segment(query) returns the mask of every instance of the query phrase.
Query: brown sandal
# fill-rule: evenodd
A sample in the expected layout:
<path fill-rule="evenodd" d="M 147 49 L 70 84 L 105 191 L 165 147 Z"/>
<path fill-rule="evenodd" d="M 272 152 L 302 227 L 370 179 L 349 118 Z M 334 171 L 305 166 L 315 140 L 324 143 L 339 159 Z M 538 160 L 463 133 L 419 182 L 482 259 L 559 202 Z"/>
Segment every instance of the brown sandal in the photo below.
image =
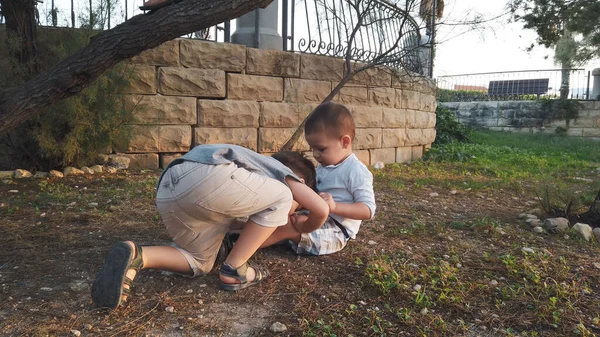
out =
<path fill-rule="evenodd" d="M 221 280 L 221 288 L 228 291 L 237 291 L 258 283 L 263 280 L 267 278 L 269 274 L 266 269 L 253 265 L 249 265 L 246 261 L 241 267 L 235 268 L 226 263 L 221 264 L 220 273 L 221 275 L 234 278 L 240 281 L 240 283 L 226 283 Z M 249 267 L 255 270 L 255 279 L 251 281 L 248 281 L 246 275 Z"/>

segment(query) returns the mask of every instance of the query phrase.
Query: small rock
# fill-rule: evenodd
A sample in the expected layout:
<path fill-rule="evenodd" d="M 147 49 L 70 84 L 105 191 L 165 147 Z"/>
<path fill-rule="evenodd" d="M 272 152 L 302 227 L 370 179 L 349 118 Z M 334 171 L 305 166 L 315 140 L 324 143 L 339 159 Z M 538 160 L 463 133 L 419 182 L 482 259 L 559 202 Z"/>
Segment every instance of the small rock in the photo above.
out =
<path fill-rule="evenodd" d="M 413 290 L 418 291 L 420 291 L 422 287 L 420 284 L 416 284 L 413 288 Z"/>
<path fill-rule="evenodd" d="M 385 165 L 383 162 L 379 161 L 378 162 L 377 161 L 373 167 L 375 169 L 382 169 L 386 166 Z"/>
<path fill-rule="evenodd" d="M 118 155 L 109 155 L 108 158 L 108 165 L 117 169 L 125 169 L 129 168 L 130 162 L 130 158 L 124 156 Z"/>
<path fill-rule="evenodd" d="M 83 281 L 73 281 L 69 286 L 69 287 L 72 291 L 81 292 L 85 291 L 88 289 L 88 285 L 87 282 Z"/>
<path fill-rule="evenodd" d="M 165 308 L 165 311 L 169 313 L 173 313 L 175 310 L 173 306 L 169 306 Z"/>
<path fill-rule="evenodd" d="M 85 173 L 81 170 L 73 167 L 66 167 L 65 169 L 64 167 L 63 173 L 65 177 L 71 175 L 80 175 Z"/>
<path fill-rule="evenodd" d="M 544 229 L 542 227 L 538 226 L 534 227 L 533 231 L 536 233 L 544 233 Z"/>
<path fill-rule="evenodd" d="M 458 268 L 462 268 L 462 264 L 460 263 L 456 263 L 455 267 Z"/>
<path fill-rule="evenodd" d="M 70 203 L 66 206 L 72 207 L 76 205 L 77 203 L 74 201 Z"/>
<path fill-rule="evenodd" d="M 90 168 L 86 166 L 85 166 L 80 169 L 86 174 L 92 174 L 96 173 Z"/>
<path fill-rule="evenodd" d="M 109 211 L 113 211 L 113 212 L 118 210 L 118 207 L 114 205 L 110 205 L 108 209 Z"/>
<path fill-rule="evenodd" d="M 456 195 L 458 193 L 457 190 L 451 190 L 449 193 L 452 195 Z"/>
<path fill-rule="evenodd" d="M 444 259 L 448 259 L 451 257 L 449 255 L 445 254 L 443 256 Z"/>
<path fill-rule="evenodd" d="M 109 156 L 105 154 L 98 154 L 96 162 L 98 164 L 103 165 L 107 163 L 109 159 Z"/>
<path fill-rule="evenodd" d="M 593 265 L 596 269 L 600 269 L 600 263 L 598 262 L 594 262 Z"/>
<path fill-rule="evenodd" d="M 95 165 L 91 167 L 92 168 L 90 169 L 96 173 L 102 173 L 103 171 L 103 166 L 99 165 Z"/>
<path fill-rule="evenodd" d="M 287 327 L 283 324 L 279 322 L 276 322 L 272 324 L 269 329 L 271 332 L 278 333 L 285 332 L 287 329 Z"/>
<path fill-rule="evenodd" d="M 592 227 L 587 224 L 579 223 L 577 223 L 571 228 L 583 237 L 586 241 L 590 241 L 592 237 L 593 233 Z"/>
<path fill-rule="evenodd" d="M 447 240 L 449 241 L 453 241 L 454 240 L 451 236 L 447 236 Z"/>
<path fill-rule="evenodd" d="M 506 235 L 507 233 L 502 229 L 498 229 L 498 231 L 497 232 L 501 235 Z"/>
<path fill-rule="evenodd" d="M 81 334 L 82 333 L 78 330 L 71 330 L 70 333 L 75 336 L 79 337 Z"/>
<path fill-rule="evenodd" d="M 428 195 L 431 197 L 436 197 L 440 195 L 436 192 L 433 192 Z"/>
<path fill-rule="evenodd" d="M 14 177 L 14 171 L 0 171 L 0 179 L 10 179 Z"/>
<path fill-rule="evenodd" d="M 96 202 L 92 202 L 87 205 L 90 207 L 98 207 L 99 204 Z"/>
<path fill-rule="evenodd" d="M 533 227 L 541 226 L 542 224 L 541 220 L 540 220 L 536 218 L 529 218 L 524 221 L 529 224 Z"/>
<path fill-rule="evenodd" d="M 188 289 L 187 291 L 186 289 L 186 294 L 190 294 L 194 292 L 193 291 L 192 289 Z"/>
<path fill-rule="evenodd" d="M 598 227 L 593 229 L 593 234 L 596 239 L 600 241 L 600 227 Z"/>
<path fill-rule="evenodd" d="M 526 219 L 528 218 L 528 214 L 526 213 L 521 213 L 517 216 L 521 219 Z"/>
<path fill-rule="evenodd" d="M 49 287 L 41 287 L 40 290 L 43 291 L 49 292 L 53 291 L 53 289 Z"/>
<path fill-rule="evenodd" d="M 365 301 L 361 300 L 357 302 L 362 305 L 367 305 L 367 303 Z"/>
<path fill-rule="evenodd" d="M 522 252 L 529 254 L 534 254 L 535 252 L 532 248 L 526 247 L 524 247 L 520 250 L 522 250 Z"/>
<path fill-rule="evenodd" d="M 106 172 L 112 174 L 116 173 L 117 171 L 118 170 L 114 167 L 110 167 L 110 166 L 106 168 Z"/>
<path fill-rule="evenodd" d="M 544 212 L 540 209 L 539 208 L 536 208 L 532 209 L 525 213 L 529 214 L 534 215 L 539 218 L 544 216 Z"/>
<path fill-rule="evenodd" d="M 85 330 L 90 330 L 94 327 L 92 325 L 88 323 L 89 324 L 85 324 L 84 326 Z"/>
<path fill-rule="evenodd" d="M 566 240 L 570 239 L 570 236 L 568 234 L 564 234 L 563 238 Z"/>
<path fill-rule="evenodd" d="M 421 315 L 426 315 L 428 313 L 428 309 L 427 308 L 423 308 L 420 312 Z"/>
<path fill-rule="evenodd" d="M 34 176 L 34 178 L 40 179 L 43 178 L 47 178 L 49 176 L 49 172 L 37 171 Z"/>
<path fill-rule="evenodd" d="M 11 193 L 16 194 L 20 192 L 17 190 L 9 190 L 8 193 Z"/>
<path fill-rule="evenodd" d="M 64 177 L 64 174 L 61 172 L 56 170 L 52 170 L 49 172 L 49 176 L 51 177 L 62 178 Z"/>
<path fill-rule="evenodd" d="M 19 179 L 24 178 L 28 178 L 33 176 L 32 173 L 26 170 L 20 169 L 18 169 L 14 171 L 14 178 Z"/>
<path fill-rule="evenodd" d="M 584 295 L 590 295 L 591 293 L 591 291 L 587 289 L 583 289 L 582 292 Z"/>
<path fill-rule="evenodd" d="M 498 319 L 499 317 L 499 315 L 495 314 L 491 314 L 491 317 L 495 319 Z"/>
<path fill-rule="evenodd" d="M 549 233 L 553 233 L 566 232 L 569 228 L 569 223 L 568 219 L 560 217 L 558 218 L 551 218 L 547 219 L 543 222 L 542 227 L 548 231 Z"/>
<path fill-rule="evenodd" d="M 366 243 L 368 243 L 368 245 L 375 245 L 378 243 L 374 242 L 376 241 L 370 240 Z"/>
<path fill-rule="evenodd" d="M 491 280 L 489 283 L 490 286 L 494 287 L 498 286 L 498 281 L 496 280 Z"/>
<path fill-rule="evenodd" d="M 526 214 L 526 219 L 537 219 L 539 218 L 535 215 L 531 214 Z"/>

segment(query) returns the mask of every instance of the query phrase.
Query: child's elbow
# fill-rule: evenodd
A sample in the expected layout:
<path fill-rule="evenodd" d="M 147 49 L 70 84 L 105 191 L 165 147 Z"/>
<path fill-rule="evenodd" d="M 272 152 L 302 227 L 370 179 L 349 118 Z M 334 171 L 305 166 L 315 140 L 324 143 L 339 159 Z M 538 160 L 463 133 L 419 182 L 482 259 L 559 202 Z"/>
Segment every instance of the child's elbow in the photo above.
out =
<path fill-rule="evenodd" d="M 322 222 L 324 222 L 327 218 L 329 215 L 329 207 L 325 202 L 324 205 L 320 205 L 314 210 L 314 214 L 315 218 L 322 219 Z"/>

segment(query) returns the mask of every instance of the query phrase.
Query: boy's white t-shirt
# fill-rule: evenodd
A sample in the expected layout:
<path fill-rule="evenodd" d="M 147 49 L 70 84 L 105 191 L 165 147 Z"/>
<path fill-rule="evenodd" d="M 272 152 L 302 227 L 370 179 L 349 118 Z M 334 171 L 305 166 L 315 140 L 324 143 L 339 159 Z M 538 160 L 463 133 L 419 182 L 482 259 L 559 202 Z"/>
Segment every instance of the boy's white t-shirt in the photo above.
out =
<path fill-rule="evenodd" d="M 331 194 L 335 202 L 350 203 L 362 202 L 371 210 L 371 218 L 373 218 L 376 208 L 373 186 L 373 176 L 366 166 L 357 158 L 355 154 L 350 154 L 344 161 L 337 165 L 322 166 L 319 164 L 316 169 L 317 183 L 317 188 L 319 192 L 325 192 Z M 340 222 L 347 230 L 351 238 L 355 239 L 361 224 L 361 220 L 348 219 L 332 213 L 329 215 Z"/>

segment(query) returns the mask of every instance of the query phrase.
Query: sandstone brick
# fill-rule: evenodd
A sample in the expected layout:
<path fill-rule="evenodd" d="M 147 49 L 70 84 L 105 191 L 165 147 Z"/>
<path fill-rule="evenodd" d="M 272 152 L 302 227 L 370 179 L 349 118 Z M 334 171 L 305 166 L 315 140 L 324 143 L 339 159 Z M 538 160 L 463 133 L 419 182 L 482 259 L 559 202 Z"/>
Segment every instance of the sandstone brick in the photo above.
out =
<path fill-rule="evenodd" d="M 567 135 L 570 136 L 582 137 L 583 135 L 583 129 L 581 128 L 568 128 L 567 131 Z"/>
<path fill-rule="evenodd" d="M 284 102 L 305 103 L 321 103 L 331 91 L 331 82 L 308 80 L 289 78 L 284 79 Z"/>
<path fill-rule="evenodd" d="M 258 127 L 259 114 L 259 103 L 255 101 L 218 100 L 198 100 L 198 125 L 206 127 Z"/>
<path fill-rule="evenodd" d="M 394 148 L 382 148 L 380 149 L 375 149 L 369 150 L 371 158 L 371 165 L 375 165 L 375 163 L 379 162 L 383 162 L 384 164 L 388 164 L 395 163 L 396 161 L 396 149 Z"/>
<path fill-rule="evenodd" d="M 223 43 L 219 43 L 194 39 L 180 39 L 181 59 L 182 66 L 193 68 L 216 69 L 231 72 L 241 72 L 246 67 L 246 47 L 238 44 Z"/>
<path fill-rule="evenodd" d="M 192 141 L 192 130 L 191 126 L 187 125 L 167 125 L 159 127 L 159 152 L 188 152 L 190 149 Z"/>
<path fill-rule="evenodd" d="M 415 91 L 405 90 L 396 90 L 396 108 L 412 109 L 415 110 L 421 109 L 420 93 Z"/>
<path fill-rule="evenodd" d="M 172 161 L 184 155 L 181 153 L 161 153 L 159 156 L 159 162 L 160 168 L 161 168 L 165 169 Z"/>
<path fill-rule="evenodd" d="M 138 126 L 133 126 L 132 134 L 133 136 L 126 151 L 127 152 L 159 152 L 159 126 L 153 125 L 140 125 Z"/>
<path fill-rule="evenodd" d="M 226 94 L 226 89 L 225 72 L 221 70 L 205 69 L 179 68 L 160 68 L 159 73 L 159 92 L 165 95 L 186 96 L 220 98 L 224 98 Z"/>
<path fill-rule="evenodd" d="M 366 165 L 370 165 L 370 154 L 369 150 L 354 150 L 353 152 L 362 163 Z"/>
<path fill-rule="evenodd" d="M 313 155 L 312 151 L 305 151 L 307 152 L 303 152 L 303 155 L 311 161 L 315 166 L 315 168 L 318 164 L 318 163 L 315 159 Z"/>
<path fill-rule="evenodd" d="M 338 81 L 342 79 L 344 72 L 344 59 L 325 56 L 320 56 L 308 54 L 301 54 L 301 65 L 300 78 L 305 79 L 331 81 Z"/>
<path fill-rule="evenodd" d="M 228 91 L 227 98 L 233 100 L 243 100 L 266 101 L 281 102 L 283 97 L 283 78 L 278 78 L 265 76 L 238 74 L 228 74 Z"/>
<path fill-rule="evenodd" d="M 197 122 L 196 99 L 192 97 L 162 96 L 163 95 L 124 95 L 123 100 L 124 108 L 128 111 L 133 111 L 136 124 L 194 124 Z"/>
<path fill-rule="evenodd" d="M 144 169 L 157 169 L 159 166 L 159 155 L 156 153 L 143 153 L 141 154 L 121 154 L 121 156 L 124 156 L 130 159 L 129 168 Z"/>
<path fill-rule="evenodd" d="M 359 105 L 368 105 L 368 91 L 366 86 L 344 86 L 340 91 L 334 98 L 334 102 L 335 101 L 341 104 L 348 105 L 354 104 Z"/>
<path fill-rule="evenodd" d="M 157 66 L 178 66 L 180 57 L 179 40 L 172 40 L 164 43 L 155 48 L 143 51 L 142 53 L 130 59 L 131 63 L 148 65 Z"/>
<path fill-rule="evenodd" d="M 406 135 L 407 137 L 405 142 L 405 146 L 413 146 L 425 144 L 423 140 L 423 136 L 422 129 L 407 129 L 406 131 Z"/>
<path fill-rule="evenodd" d="M 296 128 L 263 128 L 259 128 L 259 132 L 258 151 L 262 153 L 263 152 L 275 152 L 279 151 L 284 144 L 288 141 L 296 130 Z M 298 151 L 308 151 L 310 148 L 306 142 L 303 136 L 301 136 L 297 144 L 293 148 L 293 150 Z"/>
<path fill-rule="evenodd" d="M 198 127 L 194 129 L 194 145 L 207 144 L 217 144 L 228 143 L 243 146 L 255 151 L 257 150 L 257 128 L 222 128 L 202 127 Z"/>
<path fill-rule="evenodd" d="M 301 104 L 293 103 L 284 103 L 264 102 L 260 102 L 260 127 L 293 127 L 299 125 L 299 111 Z"/>
<path fill-rule="evenodd" d="M 385 67 L 373 67 L 355 74 L 349 82 L 350 83 L 364 84 L 365 85 L 383 87 L 390 87 L 391 83 L 392 74 L 390 69 Z M 363 66 L 363 64 L 355 63 L 352 66 L 355 71 L 359 67 Z"/>
<path fill-rule="evenodd" d="M 354 118 L 355 123 L 356 127 L 381 127 L 383 119 L 383 108 L 379 107 L 355 106 L 348 106 Z"/>
<path fill-rule="evenodd" d="M 319 104 L 312 103 L 312 104 L 307 103 L 301 104 L 303 103 L 297 103 L 299 120 L 299 125 L 305 118 L 309 117 L 308 116 Z"/>
<path fill-rule="evenodd" d="M 600 137 L 600 128 L 584 128 L 583 127 L 582 132 L 583 137 L 594 138 Z"/>
<path fill-rule="evenodd" d="M 412 148 L 410 147 L 400 147 L 396 149 L 396 162 L 399 163 L 408 163 L 412 161 Z"/>
<path fill-rule="evenodd" d="M 355 138 L 353 144 L 353 148 L 359 150 L 364 149 L 368 149 L 381 148 L 382 140 L 382 128 L 357 128 Z"/>
<path fill-rule="evenodd" d="M 422 93 L 418 96 L 420 96 L 420 101 L 421 105 L 420 110 L 427 112 L 435 112 L 436 110 L 437 105 L 436 98 L 435 96 L 428 94 L 424 94 Z"/>
<path fill-rule="evenodd" d="M 422 158 L 424 153 L 423 146 L 416 146 L 412 147 L 412 161 L 418 160 L 418 159 Z"/>
<path fill-rule="evenodd" d="M 129 68 L 125 70 L 125 74 L 130 76 L 126 79 L 128 79 L 128 85 L 124 88 L 123 93 L 128 94 L 155 94 L 157 91 L 156 68 L 154 66 L 140 65 L 133 65 L 131 71 Z"/>
<path fill-rule="evenodd" d="M 417 74 L 408 74 L 406 73 L 398 75 L 394 74 L 392 76 L 392 87 L 402 89 L 409 90 L 435 95 L 436 87 L 435 83 L 429 79 Z"/>
<path fill-rule="evenodd" d="M 429 124 L 429 119 L 430 115 L 426 112 L 415 110 L 406 110 L 406 127 L 408 128 L 421 129 L 426 128 Z"/>
<path fill-rule="evenodd" d="M 376 105 L 385 107 L 394 108 L 396 99 L 395 97 L 396 93 L 395 89 L 391 88 L 377 87 L 369 87 L 368 91 L 369 99 L 369 105 Z"/>
<path fill-rule="evenodd" d="M 401 109 L 383 108 L 383 126 L 388 127 L 402 128 L 406 126 L 406 120 L 407 110 Z"/>
<path fill-rule="evenodd" d="M 288 77 L 300 77 L 300 54 L 275 50 L 258 49 L 252 48 L 247 48 L 247 74 L 266 75 Z"/>
<path fill-rule="evenodd" d="M 428 122 L 426 127 L 429 128 L 434 128 L 436 125 L 436 117 L 437 117 L 435 113 L 429 113 L 428 116 Z"/>
<path fill-rule="evenodd" d="M 401 147 L 405 144 L 407 137 L 406 133 L 406 129 L 402 128 L 395 128 L 393 129 L 382 129 L 382 147 L 386 148 L 393 147 Z"/>
<path fill-rule="evenodd" d="M 432 128 L 430 129 L 423 129 L 422 132 L 423 141 L 423 145 L 427 145 L 431 144 L 435 141 L 436 135 L 436 129 Z"/>

